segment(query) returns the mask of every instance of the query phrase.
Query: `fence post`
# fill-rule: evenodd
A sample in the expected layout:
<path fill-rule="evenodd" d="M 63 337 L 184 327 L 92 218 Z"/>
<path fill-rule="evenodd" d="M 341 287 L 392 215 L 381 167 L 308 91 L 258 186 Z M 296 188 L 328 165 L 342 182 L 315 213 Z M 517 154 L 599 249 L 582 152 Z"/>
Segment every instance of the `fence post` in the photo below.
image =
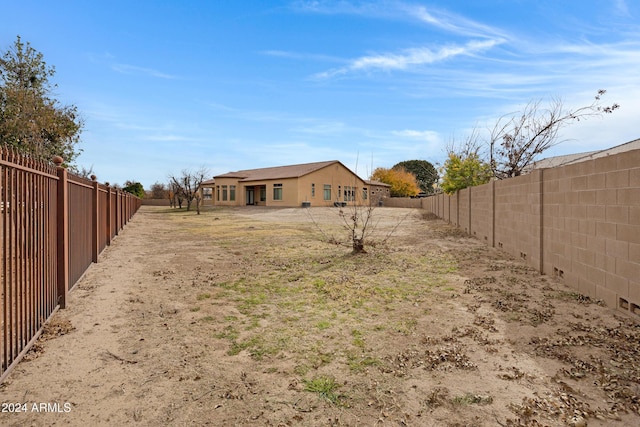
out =
<path fill-rule="evenodd" d="M 57 236 L 57 301 L 60 308 L 64 309 L 66 305 L 69 283 L 69 219 L 68 214 L 69 210 L 68 187 L 68 177 L 66 168 L 62 166 L 63 160 L 61 156 L 56 156 L 52 159 L 56 166 L 58 178 L 57 189 L 57 214 L 56 212 L 57 224 L 56 230 Z"/>
<path fill-rule="evenodd" d="M 116 188 L 115 195 L 115 221 L 114 228 L 115 230 L 114 235 L 116 236 L 119 234 L 120 218 L 121 205 L 120 200 L 120 194 L 118 190 Z"/>
<path fill-rule="evenodd" d="M 472 199 L 471 194 L 473 186 L 469 186 L 471 187 L 468 187 L 468 234 L 473 235 L 471 227 L 472 219 Z"/>
<path fill-rule="evenodd" d="M 538 177 L 539 207 L 538 213 L 539 217 L 539 261 L 538 270 L 542 275 L 544 271 L 544 169 L 537 169 Z"/>
<path fill-rule="evenodd" d="M 495 240 L 495 234 L 496 214 L 495 191 L 495 186 L 496 180 L 490 180 L 490 198 L 491 220 L 491 239 L 490 243 L 491 247 L 496 247 Z"/>
<path fill-rule="evenodd" d="M 97 264 L 98 260 L 98 256 L 100 251 L 99 247 L 100 243 L 99 234 L 100 230 L 99 223 L 100 225 L 99 218 L 100 213 L 99 208 L 99 184 L 96 175 L 90 175 L 93 182 L 92 207 L 92 261 Z"/>
<path fill-rule="evenodd" d="M 106 245 L 109 246 L 111 242 L 112 224 L 111 216 L 112 208 L 112 200 L 111 193 L 112 193 L 110 185 L 107 181 L 106 184 L 106 207 L 105 211 L 106 219 Z"/>

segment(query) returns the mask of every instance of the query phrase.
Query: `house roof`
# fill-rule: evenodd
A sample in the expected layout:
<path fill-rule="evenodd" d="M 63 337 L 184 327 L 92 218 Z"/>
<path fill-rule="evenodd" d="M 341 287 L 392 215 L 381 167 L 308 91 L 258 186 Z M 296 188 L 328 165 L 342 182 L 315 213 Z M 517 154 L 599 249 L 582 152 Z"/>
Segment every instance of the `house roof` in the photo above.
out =
<path fill-rule="evenodd" d="M 536 169 L 549 168 L 567 165 L 577 163 L 624 152 L 637 149 L 640 149 L 640 139 L 635 140 L 606 149 L 602 150 L 579 153 L 546 158 L 535 162 L 525 169 L 529 171 Z"/>
<path fill-rule="evenodd" d="M 342 163 L 336 160 L 328 161 L 310 163 L 293 165 L 253 169 L 237 171 L 215 176 L 214 179 L 221 178 L 238 178 L 240 182 L 267 180 L 290 178 L 298 178 L 336 163 L 340 164 L 346 168 Z"/>
<path fill-rule="evenodd" d="M 380 181 L 374 180 L 367 180 L 365 181 L 367 185 L 374 186 L 391 187 L 391 185 L 384 183 Z"/>

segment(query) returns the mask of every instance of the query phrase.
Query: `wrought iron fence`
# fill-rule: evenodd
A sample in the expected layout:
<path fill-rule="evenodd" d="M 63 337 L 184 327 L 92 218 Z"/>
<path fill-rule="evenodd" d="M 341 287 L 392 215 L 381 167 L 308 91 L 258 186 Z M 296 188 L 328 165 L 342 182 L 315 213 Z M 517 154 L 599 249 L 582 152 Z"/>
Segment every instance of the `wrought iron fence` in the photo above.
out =
<path fill-rule="evenodd" d="M 92 263 L 97 261 L 99 255 L 141 206 L 141 200 L 132 195 L 99 183 L 92 176 L 92 181 L 71 174 L 61 165 L 62 159 L 57 159 L 56 166 L 19 154 L 11 148 L 0 146 L 0 291 L 1 295 L 0 316 L 1 327 L 0 354 L 0 383 L 40 335 L 43 327 L 57 309 L 65 307 L 68 293 Z"/>

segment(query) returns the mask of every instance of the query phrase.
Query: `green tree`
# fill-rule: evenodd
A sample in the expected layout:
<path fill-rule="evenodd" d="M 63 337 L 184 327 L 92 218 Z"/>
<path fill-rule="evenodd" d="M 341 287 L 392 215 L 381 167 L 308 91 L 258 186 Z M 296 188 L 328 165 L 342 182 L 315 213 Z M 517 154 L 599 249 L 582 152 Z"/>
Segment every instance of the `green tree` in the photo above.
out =
<path fill-rule="evenodd" d="M 489 164 L 481 161 L 477 153 L 470 153 L 463 157 L 450 151 L 448 158 L 445 162 L 443 169 L 444 174 L 441 185 L 442 190 L 448 194 L 454 193 L 459 190 L 469 187 L 484 184 L 490 181 L 492 174 L 491 168 Z"/>
<path fill-rule="evenodd" d="M 395 169 L 389 169 L 380 167 L 375 169 L 371 177 L 371 179 L 379 181 L 390 185 L 390 195 L 393 197 L 410 197 L 415 196 L 421 191 L 413 174 L 401 168 Z"/>
<path fill-rule="evenodd" d="M 434 166 L 429 162 L 425 160 L 409 160 L 400 162 L 393 166 L 392 169 L 403 169 L 413 174 L 421 191 L 425 193 L 430 194 L 434 192 L 434 185 L 438 180 L 439 177 L 438 172 Z"/>
<path fill-rule="evenodd" d="M 55 68 L 47 65 L 41 53 L 32 48 L 28 41 L 25 45 L 19 35 L 14 44 L 0 58 L 0 141 L 21 151 L 50 160 L 55 155 L 62 156 L 68 166 L 79 154 L 77 147 L 83 124 L 75 106 L 61 105 L 51 94 L 57 86 L 50 83 L 49 79 L 55 75 Z"/>
<path fill-rule="evenodd" d="M 145 191 L 143 186 L 141 183 L 132 181 L 127 181 L 126 180 L 124 188 L 123 186 L 123 191 L 128 192 L 140 198 L 144 198 L 145 194 Z"/>

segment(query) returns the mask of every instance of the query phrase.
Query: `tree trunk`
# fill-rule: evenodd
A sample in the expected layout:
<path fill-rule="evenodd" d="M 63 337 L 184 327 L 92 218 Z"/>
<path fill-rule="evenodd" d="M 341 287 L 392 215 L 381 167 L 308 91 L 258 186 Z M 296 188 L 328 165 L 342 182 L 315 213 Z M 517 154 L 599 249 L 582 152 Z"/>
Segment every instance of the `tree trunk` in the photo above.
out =
<path fill-rule="evenodd" d="M 355 254 L 366 253 L 366 251 L 364 248 L 364 243 L 363 239 L 355 238 L 353 238 L 353 253 Z"/>

